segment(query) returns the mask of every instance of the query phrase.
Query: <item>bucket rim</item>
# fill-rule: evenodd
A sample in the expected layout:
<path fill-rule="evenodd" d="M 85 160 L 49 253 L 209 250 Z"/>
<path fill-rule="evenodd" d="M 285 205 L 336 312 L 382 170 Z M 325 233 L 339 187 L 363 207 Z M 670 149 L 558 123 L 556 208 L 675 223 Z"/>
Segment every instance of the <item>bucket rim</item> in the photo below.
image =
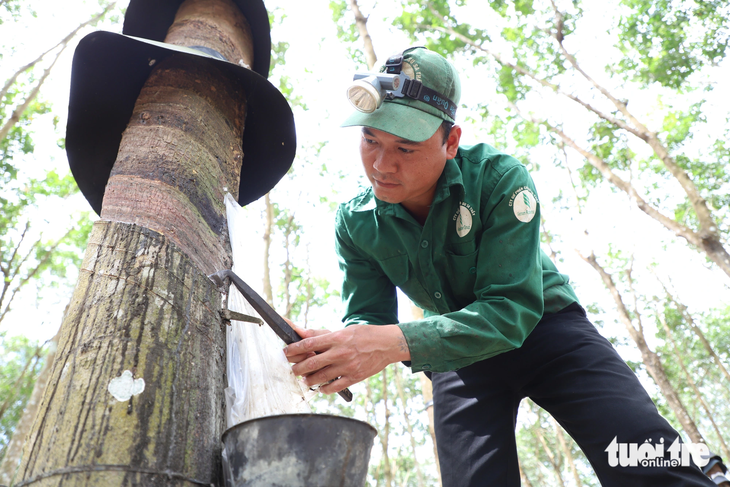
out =
<path fill-rule="evenodd" d="M 379 435 L 377 429 L 367 422 L 357 419 L 344 416 L 330 414 L 310 413 L 289 413 L 287 414 L 268 415 L 247 420 L 237 424 L 225 430 L 221 436 L 221 440 L 225 445 L 225 437 L 230 433 L 251 423 L 266 420 L 272 420 L 287 417 L 310 417 L 327 418 L 356 423 L 367 426 L 375 436 Z"/>

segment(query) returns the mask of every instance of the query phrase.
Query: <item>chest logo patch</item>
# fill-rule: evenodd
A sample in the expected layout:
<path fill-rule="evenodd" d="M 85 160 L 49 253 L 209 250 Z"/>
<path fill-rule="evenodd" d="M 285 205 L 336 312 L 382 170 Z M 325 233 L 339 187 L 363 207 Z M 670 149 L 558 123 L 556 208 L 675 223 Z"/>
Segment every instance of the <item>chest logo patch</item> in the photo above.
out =
<path fill-rule="evenodd" d="M 536 214 L 538 202 L 533 192 L 527 187 L 522 187 L 513 193 L 510 199 L 509 204 L 513 209 L 515 215 L 518 220 L 526 223 L 531 221 Z"/>
<path fill-rule="evenodd" d="M 454 214 L 453 219 L 456 223 L 456 232 L 459 237 L 464 237 L 469 233 L 473 225 L 473 217 L 475 214 L 475 210 L 467 202 L 460 202 L 458 211 Z"/>

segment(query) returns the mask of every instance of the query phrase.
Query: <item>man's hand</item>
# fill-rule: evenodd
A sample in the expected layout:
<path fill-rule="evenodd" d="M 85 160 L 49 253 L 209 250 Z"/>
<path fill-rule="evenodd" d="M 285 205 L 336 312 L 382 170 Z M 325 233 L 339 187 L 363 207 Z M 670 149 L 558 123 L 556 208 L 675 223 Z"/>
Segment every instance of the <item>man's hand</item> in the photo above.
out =
<path fill-rule="evenodd" d="M 301 328 L 297 326 L 292 322 L 288 319 L 284 318 L 295 331 L 302 339 L 318 336 L 331 333 L 329 330 L 320 329 L 320 330 Z M 315 352 L 309 352 L 296 355 L 287 355 L 287 359 L 288 359 L 290 363 L 297 363 L 301 362 L 307 358 L 315 355 Z"/>
<path fill-rule="evenodd" d="M 294 328 L 304 340 L 289 345 L 283 350 L 290 362 L 295 363 L 292 369 L 297 376 L 305 376 L 304 382 L 309 386 L 320 384 L 336 379 L 335 381 L 320 388 L 321 392 L 329 394 L 337 392 L 379 372 L 389 364 L 410 359 L 410 353 L 403 333 L 397 325 L 353 325 L 335 332 L 324 330 L 309 330 Z"/>

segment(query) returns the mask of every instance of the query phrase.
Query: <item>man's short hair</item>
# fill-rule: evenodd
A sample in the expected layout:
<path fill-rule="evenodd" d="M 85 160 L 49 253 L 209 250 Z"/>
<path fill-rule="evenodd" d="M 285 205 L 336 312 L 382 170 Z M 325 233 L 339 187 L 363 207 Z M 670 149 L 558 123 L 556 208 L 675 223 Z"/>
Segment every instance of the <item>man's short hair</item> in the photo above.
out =
<path fill-rule="evenodd" d="M 445 120 L 441 123 L 440 129 L 442 132 L 442 145 L 446 144 L 448 140 L 450 133 L 450 132 L 454 125 L 455 124 Z"/>

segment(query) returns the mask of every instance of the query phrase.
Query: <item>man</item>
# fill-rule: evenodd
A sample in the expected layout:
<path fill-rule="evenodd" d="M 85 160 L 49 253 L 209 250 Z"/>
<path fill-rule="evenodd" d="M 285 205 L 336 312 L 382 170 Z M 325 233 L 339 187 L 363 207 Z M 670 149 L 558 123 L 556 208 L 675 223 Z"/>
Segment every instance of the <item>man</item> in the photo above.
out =
<path fill-rule="evenodd" d="M 306 339 L 285 349 L 295 371 L 310 385 L 334 381 L 320 390 L 330 394 L 381 371 L 388 364 L 405 360 L 414 372 L 425 371 L 433 381 L 436 436 L 444 486 L 520 485 L 514 430 L 519 401 L 528 396 L 554 416 L 583 449 L 604 486 L 671 485 L 708 485 L 709 481 L 696 466 L 672 467 L 611 466 L 608 449 L 612 442 L 670 444 L 679 436 L 659 414 L 633 373 L 587 319 L 568 281 L 540 249 L 540 204 L 534 185 L 523 164 L 487 145 L 458 147 L 462 131 L 452 116 L 461 94 L 458 73 L 444 57 L 423 48 L 411 48 L 385 62 L 387 72 L 421 82 L 402 91 L 413 91 L 415 97 L 392 95 L 371 113 L 354 113 L 343 126 L 362 126 L 360 154 L 371 187 L 340 207 L 336 219 L 337 250 L 344 273 L 343 294 L 346 328 L 337 332 L 298 330 Z M 396 286 L 424 311 L 425 319 L 397 324 Z"/>

